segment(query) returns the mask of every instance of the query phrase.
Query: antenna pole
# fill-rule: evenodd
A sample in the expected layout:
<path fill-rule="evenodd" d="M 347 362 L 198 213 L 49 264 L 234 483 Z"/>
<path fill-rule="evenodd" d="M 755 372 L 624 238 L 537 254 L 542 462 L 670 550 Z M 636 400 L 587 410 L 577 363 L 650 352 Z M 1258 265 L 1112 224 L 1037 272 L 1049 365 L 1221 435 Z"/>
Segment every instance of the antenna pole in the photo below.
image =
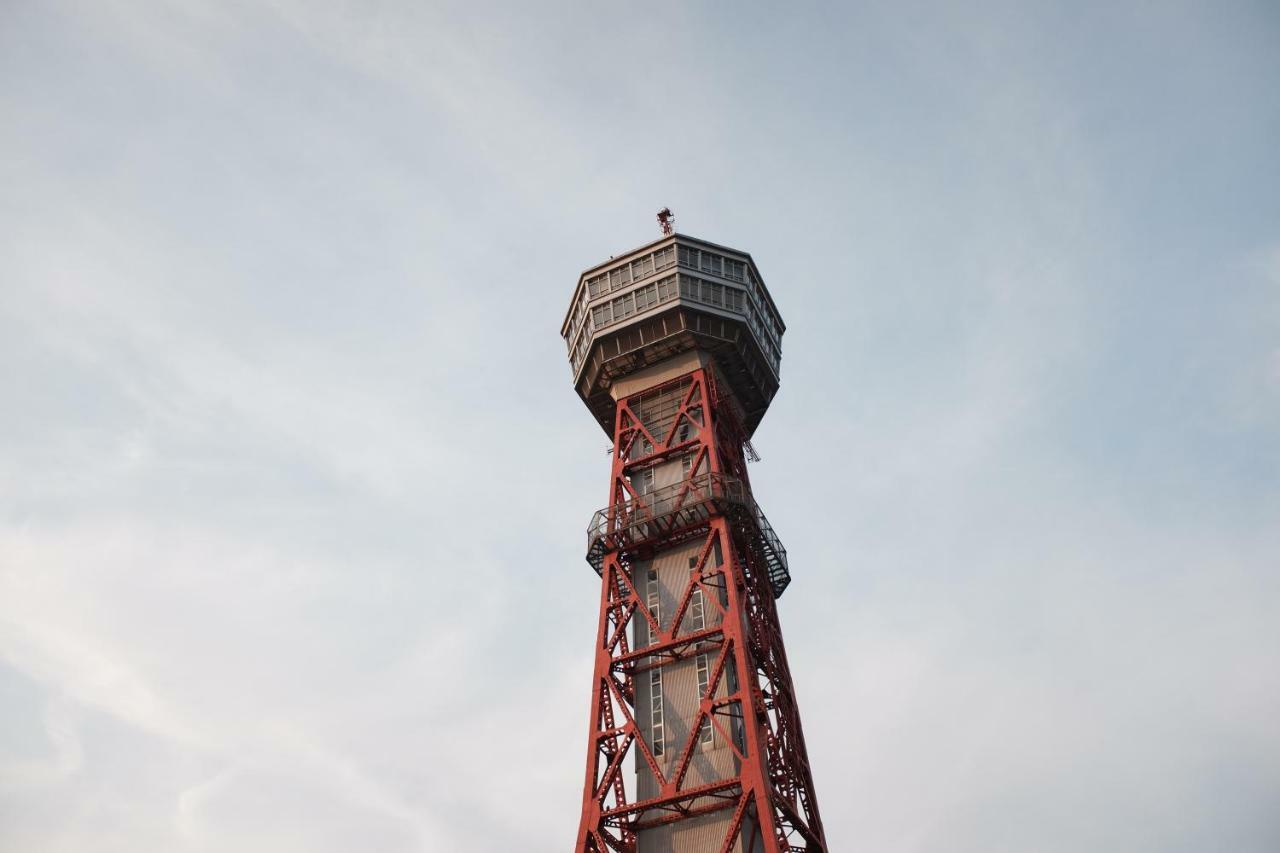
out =
<path fill-rule="evenodd" d="M 657 214 L 657 219 L 663 235 L 671 235 L 674 230 L 674 215 L 668 207 L 663 207 Z"/>

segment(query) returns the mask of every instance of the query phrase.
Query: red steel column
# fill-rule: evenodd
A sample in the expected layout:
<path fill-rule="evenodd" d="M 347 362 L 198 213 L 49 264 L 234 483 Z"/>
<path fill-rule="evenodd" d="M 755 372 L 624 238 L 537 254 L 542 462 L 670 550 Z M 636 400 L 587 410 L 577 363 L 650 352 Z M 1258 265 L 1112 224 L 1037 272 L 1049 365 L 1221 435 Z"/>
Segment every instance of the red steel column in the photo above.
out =
<path fill-rule="evenodd" d="M 731 401 L 718 395 L 712 370 L 703 368 L 617 401 L 612 469 L 600 567 L 602 579 L 581 821 L 575 847 L 576 853 L 635 853 L 638 831 L 718 811 L 733 810 L 724 836 L 711 853 L 827 850 L 816 801 L 762 541 L 743 459 L 743 434 Z M 672 773 L 664 775 L 635 714 L 637 677 L 656 666 L 702 654 L 712 661 L 706 688 Z M 650 613 L 640 590 L 644 581 L 632 576 L 632 562 L 667 546 L 690 542 L 702 543 L 670 625 L 663 629 Z M 633 488 L 629 476 L 642 469 L 685 454 L 693 454 L 692 472 L 669 501 L 676 508 L 670 521 Z M 737 774 L 692 787 L 684 782 L 703 725 L 714 726 L 736 757 Z M 639 398 L 663 390 L 679 393 L 679 405 L 663 436 L 641 420 Z M 659 787 L 657 796 L 637 801 L 626 782 L 631 756 L 647 764 Z M 704 608 L 715 607 L 721 621 L 709 628 L 683 632 L 681 625 L 694 591 L 700 589 Z M 633 651 L 628 633 L 637 620 L 648 621 L 654 642 Z M 736 741 L 734 720 L 741 720 L 741 745 Z M 679 441 L 684 422 L 691 437 Z"/>

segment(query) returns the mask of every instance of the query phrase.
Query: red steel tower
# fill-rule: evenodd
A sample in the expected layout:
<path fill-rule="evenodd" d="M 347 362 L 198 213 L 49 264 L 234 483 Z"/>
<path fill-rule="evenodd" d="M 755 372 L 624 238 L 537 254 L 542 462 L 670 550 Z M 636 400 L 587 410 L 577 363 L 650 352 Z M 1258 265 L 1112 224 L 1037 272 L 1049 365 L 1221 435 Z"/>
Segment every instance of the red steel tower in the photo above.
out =
<path fill-rule="evenodd" d="M 602 578 L 582 812 L 575 851 L 600 853 L 761 853 L 827 850 L 775 603 L 790 581 L 786 552 L 754 500 L 747 472 L 751 436 L 778 388 L 783 322 L 749 254 L 678 234 L 664 221 L 663 238 L 584 272 L 562 328 L 579 394 L 613 442 L 608 504 L 595 515 L 588 529 L 587 560 Z"/>

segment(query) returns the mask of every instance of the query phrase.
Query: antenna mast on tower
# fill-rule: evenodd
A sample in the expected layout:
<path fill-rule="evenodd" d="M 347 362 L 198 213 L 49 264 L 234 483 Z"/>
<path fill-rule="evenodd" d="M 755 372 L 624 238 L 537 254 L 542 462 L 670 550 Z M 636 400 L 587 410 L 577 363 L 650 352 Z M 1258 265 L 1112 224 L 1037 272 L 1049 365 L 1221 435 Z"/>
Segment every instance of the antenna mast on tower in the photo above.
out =
<path fill-rule="evenodd" d="M 663 235 L 672 235 L 674 228 L 674 215 L 668 207 L 663 207 L 657 214 L 657 218 Z"/>

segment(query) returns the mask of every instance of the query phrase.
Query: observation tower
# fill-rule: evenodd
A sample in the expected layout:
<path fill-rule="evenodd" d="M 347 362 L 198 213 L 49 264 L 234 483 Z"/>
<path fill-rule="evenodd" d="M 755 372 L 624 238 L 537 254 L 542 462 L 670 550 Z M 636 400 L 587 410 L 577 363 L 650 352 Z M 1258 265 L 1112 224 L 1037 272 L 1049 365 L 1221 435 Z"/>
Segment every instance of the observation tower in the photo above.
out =
<path fill-rule="evenodd" d="M 663 209 L 662 238 L 589 269 L 579 279 L 562 329 L 578 394 L 612 442 L 608 504 L 593 516 L 587 531 L 587 561 L 601 578 L 582 811 L 576 853 L 764 853 L 827 850 L 776 607 L 791 578 L 785 549 L 754 499 L 747 472 L 751 437 L 778 388 L 783 321 L 750 254 L 674 232 L 670 211 Z"/>

